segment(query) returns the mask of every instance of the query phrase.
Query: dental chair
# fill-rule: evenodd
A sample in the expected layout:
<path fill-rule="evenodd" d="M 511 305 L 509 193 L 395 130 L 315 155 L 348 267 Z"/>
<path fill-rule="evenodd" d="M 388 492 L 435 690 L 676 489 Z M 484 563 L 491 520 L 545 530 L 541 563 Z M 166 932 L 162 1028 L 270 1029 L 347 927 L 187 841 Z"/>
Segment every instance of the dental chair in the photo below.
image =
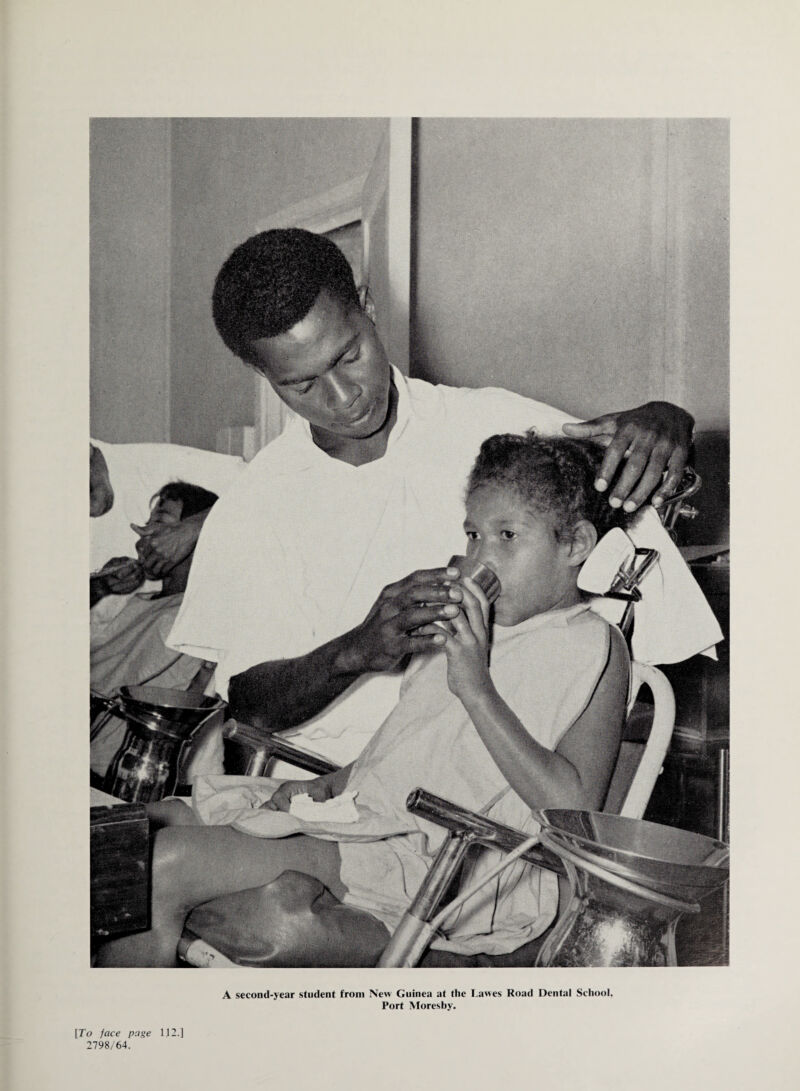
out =
<path fill-rule="evenodd" d="M 543 823 L 542 834 L 532 838 L 427 793 L 422 786 L 409 795 L 407 809 L 449 830 L 438 854 L 406 914 L 377 961 L 377 966 L 532 966 L 560 926 L 574 923 L 577 903 L 587 902 L 585 875 L 597 872 L 597 865 L 587 858 L 587 836 L 557 830 L 562 811 L 534 813 Z M 448 914 L 477 889 L 458 891 L 459 872 L 470 849 L 480 846 L 503 850 L 506 855 L 494 872 L 484 876 L 483 882 L 519 858 L 560 875 L 560 916 L 545 934 L 506 956 L 460 956 L 427 948 Z M 675 699 L 667 678 L 658 668 L 634 662 L 625 728 L 602 814 L 625 820 L 641 820 L 666 756 L 675 723 Z M 669 862 L 669 882 L 678 881 L 681 897 L 673 897 L 663 871 L 640 884 L 632 868 L 636 854 L 624 848 L 608 854 L 599 871 L 635 902 L 654 902 L 652 935 L 663 925 L 666 953 L 661 962 L 647 962 L 639 951 L 631 964 L 675 964 L 674 927 L 681 913 L 699 911 L 700 887 L 712 869 L 719 868 L 718 884 L 726 877 L 727 846 L 690 844 L 697 835 L 675 830 L 679 846 L 663 845 Z M 264 775 L 271 761 L 278 758 L 319 775 L 336 770 L 334 763 L 296 749 L 279 736 L 264 737 L 253 729 L 237 723 L 228 735 L 253 750 L 247 773 Z M 251 952 L 243 959 L 226 943 L 227 955 L 204 939 L 202 920 L 214 920 L 214 901 L 191 914 L 177 952 L 184 961 L 197 967 L 259 965 Z M 628 637 L 631 631 L 633 606 L 640 596 L 637 585 L 654 559 L 639 549 L 635 561 L 611 584 L 612 597 L 627 600 L 621 628 Z M 662 521 L 671 531 L 681 502 L 699 488 L 699 478 L 691 471 L 689 482 L 661 511 Z M 638 700 L 642 689 L 650 690 L 653 715 L 643 742 L 643 712 L 650 709 Z M 697 861 L 697 865 L 677 875 L 673 850 Z M 640 926 L 624 921 L 627 943 Z M 621 826 L 622 845 L 636 823 Z M 301 877 L 285 872 L 289 888 Z M 583 812 L 569 812 L 590 821 L 596 817 Z M 666 828 L 640 823 L 654 832 Z M 632 847 L 640 847 L 634 830 Z M 376 965 L 372 962 L 354 962 L 349 965 Z M 648 860 L 645 869 L 656 867 Z"/>

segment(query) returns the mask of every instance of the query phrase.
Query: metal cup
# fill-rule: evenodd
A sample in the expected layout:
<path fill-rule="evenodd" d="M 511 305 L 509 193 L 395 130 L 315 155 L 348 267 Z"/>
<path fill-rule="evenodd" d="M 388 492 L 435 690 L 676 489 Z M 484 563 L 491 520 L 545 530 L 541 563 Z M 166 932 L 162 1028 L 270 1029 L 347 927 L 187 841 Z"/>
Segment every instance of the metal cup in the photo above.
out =
<path fill-rule="evenodd" d="M 470 559 L 462 555 L 455 555 L 450 558 L 448 567 L 458 567 L 461 579 L 469 577 L 483 592 L 490 604 L 496 600 L 501 591 L 500 581 L 496 574 L 487 566 L 479 562 Z"/>

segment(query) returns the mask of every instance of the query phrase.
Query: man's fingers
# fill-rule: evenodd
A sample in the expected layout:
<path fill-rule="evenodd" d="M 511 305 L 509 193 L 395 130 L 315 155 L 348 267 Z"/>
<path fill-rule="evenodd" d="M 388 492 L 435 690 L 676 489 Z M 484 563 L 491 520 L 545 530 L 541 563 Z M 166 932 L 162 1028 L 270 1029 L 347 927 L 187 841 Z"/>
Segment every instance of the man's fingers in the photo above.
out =
<path fill-rule="evenodd" d="M 632 512 L 646 502 L 661 480 L 665 458 L 664 452 L 657 447 L 651 451 L 649 459 L 643 465 L 640 459 L 631 456 L 622 475 L 612 491 L 610 502 L 617 501 L 622 503 L 625 511 Z M 622 491 L 630 484 L 627 492 Z M 629 474 L 627 482 L 625 478 Z M 615 502 L 613 506 L 619 506 Z"/>
<path fill-rule="evenodd" d="M 424 626 L 430 625 L 437 620 L 451 620 L 459 614 L 459 607 L 454 604 L 409 607 L 398 614 L 392 621 L 400 631 L 405 633 L 416 632 Z"/>
<path fill-rule="evenodd" d="M 673 450 L 668 462 L 666 475 L 653 497 L 653 506 L 659 507 L 674 494 L 678 491 L 682 480 L 688 457 L 688 452 L 686 448 L 679 446 Z"/>
<path fill-rule="evenodd" d="M 131 523 L 130 526 L 140 537 L 148 537 L 155 533 L 158 527 L 154 525 L 146 526 L 141 526 Z"/>
<path fill-rule="evenodd" d="M 628 453 L 630 438 L 629 434 L 624 430 L 615 434 L 609 443 L 595 481 L 595 486 L 599 491 L 604 492 L 615 477 L 621 463 Z"/>
<path fill-rule="evenodd" d="M 617 428 L 616 415 L 609 414 L 600 416 L 586 421 L 565 424 L 561 427 L 565 435 L 574 438 L 597 438 L 613 436 Z"/>

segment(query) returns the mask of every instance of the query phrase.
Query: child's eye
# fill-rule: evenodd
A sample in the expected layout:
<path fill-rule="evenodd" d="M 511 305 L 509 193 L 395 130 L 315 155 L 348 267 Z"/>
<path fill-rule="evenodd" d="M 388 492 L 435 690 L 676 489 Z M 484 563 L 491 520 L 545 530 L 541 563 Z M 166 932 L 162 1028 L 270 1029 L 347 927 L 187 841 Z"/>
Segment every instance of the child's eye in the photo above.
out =
<path fill-rule="evenodd" d="M 301 385 L 293 387 L 295 393 L 303 395 L 309 392 L 313 387 L 315 379 L 314 381 L 313 379 Z"/>
<path fill-rule="evenodd" d="M 478 535 L 477 531 L 471 530 L 465 530 L 466 538 L 470 541 L 475 541 L 478 539 Z"/>
<path fill-rule="evenodd" d="M 500 534 L 502 540 L 506 541 L 510 541 L 516 538 L 517 536 L 516 532 L 512 531 L 513 530 L 503 529 Z"/>

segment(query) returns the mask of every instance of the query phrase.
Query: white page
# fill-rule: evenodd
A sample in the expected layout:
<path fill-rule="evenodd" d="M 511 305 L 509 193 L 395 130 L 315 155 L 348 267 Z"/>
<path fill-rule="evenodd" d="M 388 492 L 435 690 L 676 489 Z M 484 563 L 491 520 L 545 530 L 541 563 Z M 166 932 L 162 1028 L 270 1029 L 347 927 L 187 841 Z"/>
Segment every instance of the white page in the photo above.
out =
<path fill-rule="evenodd" d="M 7 631 L 6 889 L 12 938 L 8 948 L 6 1058 L 12 1088 L 63 1089 L 238 1086 L 479 1087 L 531 1080 L 543 1088 L 777 1087 L 796 1083 L 793 891 L 782 864 L 795 856 L 789 841 L 795 720 L 786 685 L 791 647 L 786 625 L 782 548 L 795 523 L 789 446 L 794 352 L 797 129 L 795 115 L 796 15 L 786 4 L 580 4 L 293 5 L 290 9 L 257 5 L 60 3 L 12 1 L 7 7 L 8 326 L 6 431 Z M 225 990 L 505 989 L 520 978 L 503 972 L 289 971 L 253 972 L 92 971 L 88 965 L 85 749 L 87 624 L 84 599 L 88 530 L 84 496 L 88 408 L 88 125 L 90 116 L 254 116 L 269 115 L 699 116 L 731 118 L 733 194 L 733 399 L 736 435 L 734 722 L 732 945 L 730 969 L 565 972 L 557 985 L 611 986 L 611 1001 L 466 1001 L 453 1012 L 381 1011 L 380 1000 L 223 1000 Z M 125 1051 L 91 1050 L 75 1031 L 105 1028 L 154 1032 Z M 183 1038 L 158 1033 L 182 1027 Z"/>

